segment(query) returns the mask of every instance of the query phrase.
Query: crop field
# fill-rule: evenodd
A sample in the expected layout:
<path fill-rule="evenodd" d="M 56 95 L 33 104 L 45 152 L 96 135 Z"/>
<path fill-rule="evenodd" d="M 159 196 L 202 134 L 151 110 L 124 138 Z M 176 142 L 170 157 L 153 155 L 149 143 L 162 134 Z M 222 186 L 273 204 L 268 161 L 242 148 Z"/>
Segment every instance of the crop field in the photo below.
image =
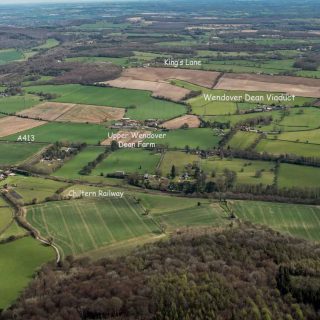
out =
<path fill-rule="evenodd" d="M 17 114 L 23 116 L 30 118 L 37 119 L 39 119 L 48 121 L 52 121 L 57 119 L 63 114 L 69 111 L 74 105 L 72 104 L 67 104 L 51 102 L 44 102 L 33 107 L 22 111 Z"/>
<path fill-rule="evenodd" d="M 34 239 L 30 237 L 25 237 L 15 241 L 0 245 L 0 257 L 7 257 L 4 259 L 0 259 L 0 268 L 1 272 L 0 274 L 1 292 L 5 292 L 6 294 L 0 294 L 0 308 L 5 308 L 12 304 L 20 292 L 27 286 L 33 275 L 35 270 L 45 263 L 54 259 L 54 252 L 51 248 L 44 246 Z"/>
<path fill-rule="evenodd" d="M 285 154 L 290 154 L 307 157 L 319 157 L 320 151 L 320 145 L 303 143 L 283 141 L 279 140 L 262 139 L 258 144 L 255 151 L 262 152 L 266 152 L 272 154 L 278 155 Z"/>
<path fill-rule="evenodd" d="M 193 209 L 198 206 L 198 202 L 206 206 L 209 203 L 208 200 L 199 198 L 193 198 L 179 197 L 161 194 L 162 195 L 155 195 L 144 193 L 133 193 L 134 197 L 141 200 L 141 204 L 144 208 L 150 210 L 150 213 L 156 216 L 159 214 L 174 212 L 178 212 L 183 211 L 189 209 Z"/>
<path fill-rule="evenodd" d="M 23 111 L 18 114 L 24 116 L 31 118 L 52 121 L 65 122 L 88 123 L 99 123 L 111 120 L 117 120 L 121 119 L 124 115 L 125 111 L 123 108 L 116 108 L 101 106 L 87 105 L 83 105 L 67 103 L 48 102 L 44 102 L 36 106 Z"/>
<path fill-rule="evenodd" d="M 278 176 L 278 187 L 284 187 L 288 188 L 292 187 L 313 188 L 320 188 L 320 168 L 314 167 L 305 166 L 289 164 L 282 163 L 280 166 Z"/>
<path fill-rule="evenodd" d="M 4 117 L 0 119 L 0 137 L 3 137 L 17 133 L 30 129 L 44 125 L 47 122 L 30 119 L 26 119 L 18 117 L 12 116 L 7 116 L 9 117 Z"/>
<path fill-rule="evenodd" d="M 0 112 L 2 112 L 12 114 L 17 112 L 31 107 L 35 105 L 39 102 L 39 98 L 35 96 L 31 95 L 26 95 L 24 96 L 15 96 L 0 98 Z"/>
<path fill-rule="evenodd" d="M 37 202 L 44 201 L 46 197 L 52 196 L 58 189 L 63 188 L 68 186 L 68 184 L 60 182 L 42 178 L 34 177 L 29 177 L 19 175 L 15 176 L 9 177 L 3 182 L 11 186 L 17 196 L 21 196 L 21 200 L 25 203 L 31 203 L 35 198 Z"/>
<path fill-rule="evenodd" d="M 3 49 L 5 50 L 0 50 L 0 65 L 2 65 L 8 63 L 12 61 L 23 59 L 23 53 L 15 49 Z"/>
<path fill-rule="evenodd" d="M 186 110 L 185 106 L 171 102 L 161 100 L 151 97 L 151 93 L 147 91 L 113 88 L 106 88 L 90 86 L 83 86 L 76 84 L 71 84 L 67 85 L 56 85 L 32 86 L 27 88 L 29 92 L 43 92 L 55 94 L 59 96 L 55 101 L 61 102 L 96 105 L 99 106 L 107 106 L 112 107 L 127 108 L 126 117 L 139 120 L 152 119 L 169 119 L 184 114 Z"/>
<path fill-rule="evenodd" d="M 154 173 L 158 164 L 160 159 L 160 155 L 153 152 L 141 149 L 130 149 L 120 149 L 112 153 L 100 163 L 97 166 L 93 171 L 92 174 L 97 176 L 98 175 L 110 173 L 114 173 L 117 171 L 128 173 Z"/>
<path fill-rule="evenodd" d="M 189 90 L 180 87 L 176 87 L 168 83 L 132 79 L 128 77 L 120 77 L 116 79 L 104 83 L 112 87 L 129 89 L 142 90 L 151 91 L 153 97 L 163 97 L 170 100 L 178 102 L 178 101 L 182 100 L 186 97 L 189 92 Z"/>
<path fill-rule="evenodd" d="M 163 139 L 146 139 L 145 142 L 153 142 L 160 145 L 166 145 L 170 148 L 177 148 L 184 149 L 187 145 L 191 148 L 195 148 L 199 147 L 199 148 L 204 150 L 208 149 L 212 149 L 217 146 L 221 138 L 214 133 L 212 129 L 206 128 L 198 128 L 200 129 L 193 128 L 188 129 L 183 129 L 173 130 L 166 132 L 166 137 Z"/>
<path fill-rule="evenodd" d="M 52 143 L 57 141 L 80 142 L 84 142 L 95 145 L 104 140 L 108 133 L 108 129 L 101 125 L 93 124 L 71 123 L 54 123 L 52 122 L 36 128 L 30 129 L 26 131 L 6 137 L 7 140 L 12 141 L 16 141 L 19 135 L 35 135 L 35 142 L 45 142 Z"/>
<path fill-rule="evenodd" d="M 266 75 L 242 74 L 234 74 L 230 73 L 223 76 L 215 87 L 216 89 L 231 90 L 236 90 L 264 92 L 281 92 L 296 96 L 317 98 L 320 97 L 320 92 L 319 83 L 320 83 L 318 79 L 310 79 L 295 77 L 276 76 Z"/>
<path fill-rule="evenodd" d="M 174 230 L 181 227 L 202 226 L 211 226 L 220 227 L 225 226 L 227 222 L 227 218 L 226 214 L 219 204 L 212 203 L 210 204 L 206 204 L 196 205 L 192 207 L 185 209 L 162 213 L 155 215 L 155 219 L 160 223 L 166 225 L 169 230 Z"/>
<path fill-rule="evenodd" d="M 0 166 L 16 165 L 26 160 L 34 154 L 39 151 L 43 148 L 43 145 L 38 144 L 20 143 L 12 143 L 0 142 Z"/>
<path fill-rule="evenodd" d="M 152 236 L 160 233 L 159 228 L 150 217 L 143 215 L 142 209 L 135 201 L 130 198 L 115 199 L 111 198 L 104 200 L 74 200 L 49 203 L 28 207 L 27 220 L 46 237 L 53 237 L 54 242 L 58 247 L 64 256 L 71 254 L 76 255 L 103 247 L 117 242 L 148 235 Z"/>
<path fill-rule="evenodd" d="M 163 81 L 170 80 L 174 79 L 174 82 L 179 80 L 189 82 L 201 86 L 208 88 L 211 88 L 213 84 L 216 79 L 220 74 L 219 72 L 211 72 L 199 70 L 194 70 L 171 68 L 129 68 L 124 71 L 122 75 L 134 79 L 138 80 L 155 81 Z"/>
<path fill-rule="evenodd" d="M 201 122 L 200 121 L 198 117 L 193 115 L 185 115 L 168 121 L 162 124 L 161 126 L 168 129 L 178 129 L 185 125 L 185 124 L 188 125 L 188 128 L 197 128 L 199 127 Z"/>
<path fill-rule="evenodd" d="M 291 236 L 303 238 L 308 240 L 319 241 L 320 239 L 320 208 L 316 206 L 311 206 L 292 204 L 282 204 L 266 202 L 233 201 L 232 206 L 236 215 L 236 216 L 243 220 L 251 221 L 251 222 L 268 226 L 280 232 L 290 234 Z"/>
<path fill-rule="evenodd" d="M 90 162 L 94 160 L 102 153 L 103 153 L 104 149 L 103 147 L 94 147 L 88 146 L 74 157 L 70 160 L 66 162 L 63 166 L 52 174 L 52 175 L 57 176 L 68 178 L 73 178 L 77 179 L 82 177 L 83 176 L 79 175 L 79 171 L 86 165 Z"/>
<path fill-rule="evenodd" d="M 274 170 L 275 164 L 271 162 L 263 161 L 259 161 L 239 159 L 221 159 L 211 157 L 213 158 L 203 159 L 201 161 L 201 169 L 208 174 L 208 175 L 214 171 L 216 175 L 217 174 L 221 174 L 225 168 L 233 171 L 237 173 L 236 184 L 249 184 L 253 185 L 261 183 L 265 185 L 272 185 L 274 177 Z M 261 172 L 262 174 L 257 176 L 257 172 Z"/>
<path fill-rule="evenodd" d="M 239 131 L 230 139 L 232 140 L 228 141 L 227 145 L 234 149 L 241 149 L 243 150 L 249 148 L 256 140 L 259 136 L 259 134 L 255 133 L 240 131 Z"/>

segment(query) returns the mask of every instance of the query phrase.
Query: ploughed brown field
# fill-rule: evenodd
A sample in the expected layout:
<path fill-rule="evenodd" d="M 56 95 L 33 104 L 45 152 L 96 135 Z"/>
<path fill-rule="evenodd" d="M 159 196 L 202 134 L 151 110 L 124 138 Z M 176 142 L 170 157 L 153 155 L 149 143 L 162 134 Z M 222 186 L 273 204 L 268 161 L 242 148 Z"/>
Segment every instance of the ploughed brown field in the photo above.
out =
<path fill-rule="evenodd" d="M 134 80 L 156 81 L 164 81 L 168 80 L 173 79 L 181 80 L 196 84 L 204 87 L 211 88 L 220 74 L 219 72 L 206 71 L 196 70 L 183 69 L 173 68 L 130 68 L 123 71 L 122 77 L 126 77 L 130 78 Z"/>
<path fill-rule="evenodd" d="M 138 141 L 142 141 L 145 139 L 137 138 L 132 136 L 132 133 L 139 134 L 146 134 L 150 133 L 150 131 L 144 130 L 129 131 L 123 130 L 121 130 L 116 133 L 119 135 L 123 135 L 126 137 L 116 138 L 118 139 L 110 137 L 101 142 L 101 145 L 110 145 L 113 140 L 117 141 L 119 144 L 119 142 L 126 143 L 137 143 Z"/>
<path fill-rule="evenodd" d="M 234 90 L 254 91 L 258 91 L 281 92 L 299 96 L 320 98 L 320 79 L 314 79 L 298 77 L 282 76 L 259 75 L 249 74 L 237 74 L 229 73 L 222 76 L 215 87 L 215 89 Z"/>
<path fill-rule="evenodd" d="M 183 100 L 190 91 L 186 89 L 174 86 L 169 83 L 143 80 L 136 80 L 129 77 L 120 77 L 120 78 L 106 82 L 105 83 L 113 87 L 131 89 L 145 90 L 153 92 L 153 97 L 163 97 L 174 101 L 178 101 Z"/>
<path fill-rule="evenodd" d="M 68 111 L 75 105 L 73 104 L 67 103 L 45 102 L 31 108 L 22 111 L 18 113 L 18 115 L 22 115 L 31 118 L 36 118 L 49 121 L 53 121 L 55 120 Z"/>
<path fill-rule="evenodd" d="M 200 121 L 198 117 L 194 115 L 185 115 L 180 117 L 164 122 L 162 125 L 162 127 L 169 129 L 177 129 L 181 128 L 184 124 L 186 124 L 190 127 L 188 128 L 198 128 L 200 125 Z"/>
<path fill-rule="evenodd" d="M 43 121 L 41 121 L 30 119 L 26 119 L 13 116 L 7 116 L 9 117 L 0 118 L 0 137 L 4 137 L 13 134 L 17 133 L 40 126 L 48 122 Z"/>
<path fill-rule="evenodd" d="M 66 103 L 50 102 L 46 102 L 31 108 L 25 110 L 19 113 L 19 114 L 27 117 L 32 118 L 50 121 L 72 122 L 83 123 L 87 122 L 92 123 L 99 123 L 110 120 L 117 120 L 121 119 L 124 115 L 126 109 L 120 108 L 106 107 L 102 106 L 74 104 Z"/>
<path fill-rule="evenodd" d="M 57 120 L 60 121 L 80 122 L 80 123 L 84 122 L 95 123 L 100 123 L 105 121 L 116 120 L 122 119 L 125 113 L 125 108 L 117 108 L 100 106 L 86 105 L 82 105 L 76 104 L 72 109 L 60 116 Z"/>

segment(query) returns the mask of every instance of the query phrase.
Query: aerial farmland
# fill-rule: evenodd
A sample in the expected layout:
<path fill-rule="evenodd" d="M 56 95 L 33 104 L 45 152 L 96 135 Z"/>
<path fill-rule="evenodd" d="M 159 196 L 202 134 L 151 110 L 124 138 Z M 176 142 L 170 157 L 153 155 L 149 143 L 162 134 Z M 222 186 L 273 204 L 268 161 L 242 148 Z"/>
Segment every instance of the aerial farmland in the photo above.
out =
<path fill-rule="evenodd" d="M 151 307 L 138 309 L 131 298 L 146 302 L 152 295 L 182 287 L 179 301 L 193 307 L 191 290 L 202 277 L 220 285 L 219 295 L 202 287 L 197 294 L 208 297 L 210 306 L 226 292 L 231 296 L 218 306 L 240 300 L 220 273 L 239 273 L 241 263 L 231 266 L 232 257 L 224 260 L 223 254 L 233 252 L 226 239 L 259 233 L 266 237 L 269 233 L 301 248 L 312 246 L 311 257 L 292 259 L 294 248 L 287 256 L 279 252 L 276 270 L 270 262 L 258 263 L 242 280 L 228 279 L 244 287 L 248 298 L 240 303 L 239 319 L 319 319 L 319 300 L 312 299 L 301 287 L 319 291 L 320 187 L 320 62 L 319 18 L 314 16 L 319 7 L 315 0 L 305 7 L 294 1 L 282 0 L 290 10 L 284 11 L 272 0 L 269 9 L 258 3 L 216 2 L 215 10 L 210 1 L 203 0 L 200 7 L 189 1 L 183 10 L 174 4 L 141 4 L 136 1 L 57 4 L 39 6 L 26 4 L 26 12 L 17 6 L 3 5 L 0 42 L 0 319 L 25 319 L 140 319 L 196 319 L 195 314 L 153 298 Z M 128 289 L 126 299 L 121 286 L 126 281 L 141 281 L 132 276 L 102 297 L 92 294 L 97 301 L 92 308 L 74 308 L 65 313 L 53 311 L 62 300 L 39 295 L 43 286 L 64 286 L 57 279 L 79 278 L 94 264 L 92 276 L 108 270 L 106 278 L 121 279 L 128 270 L 138 272 L 160 267 L 161 247 L 173 242 L 173 247 L 189 242 L 196 248 L 198 235 L 202 237 L 200 249 L 185 249 L 185 256 L 199 254 L 201 263 L 191 262 L 181 273 L 169 271 L 182 265 L 173 253 L 166 256 L 164 267 L 147 278 L 148 289 Z M 237 309 L 233 313 L 217 310 L 200 313 L 198 319 L 237 319 Z M 258 240 L 253 236 L 240 245 L 255 251 Z M 220 246 L 229 247 L 224 252 L 208 257 L 204 252 Z M 259 246 L 261 258 L 272 254 L 275 246 Z M 261 288 L 261 296 L 250 295 L 245 283 Z M 291 287 L 281 288 L 281 272 L 287 272 Z M 149 264 L 138 252 L 145 249 L 154 260 Z M 119 270 L 109 269 L 109 260 L 121 264 Z M 86 289 L 78 297 L 65 295 L 73 306 Z M 279 297 L 279 305 L 267 301 L 267 292 L 270 298 Z M 205 242 L 213 236 L 217 238 L 214 245 Z M 262 277 L 260 267 L 270 273 Z M 166 274 L 159 282 L 155 274 Z M 159 246 L 156 253 L 152 253 L 153 246 Z M 150 314 L 159 307 L 157 316 Z M 34 303 L 34 311 L 26 302 Z M 43 310 L 41 318 L 36 311 Z M 318 279 L 311 283 L 309 277 Z"/>

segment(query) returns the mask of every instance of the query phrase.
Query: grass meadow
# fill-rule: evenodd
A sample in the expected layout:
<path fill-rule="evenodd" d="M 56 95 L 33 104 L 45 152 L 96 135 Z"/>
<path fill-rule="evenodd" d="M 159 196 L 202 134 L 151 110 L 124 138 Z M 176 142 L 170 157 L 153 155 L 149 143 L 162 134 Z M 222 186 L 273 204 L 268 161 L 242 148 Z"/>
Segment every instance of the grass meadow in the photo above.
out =
<path fill-rule="evenodd" d="M 41 244 L 36 240 L 29 236 L 4 244 L 0 244 L 0 256 L 6 259 L 0 259 L 0 268 L 1 272 L 0 274 L 1 292 L 5 292 L 5 294 L 0 294 L 0 308 L 6 308 L 13 303 L 16 298 L 31 280 L 34 274 L 35 270 L 41 267 L 41 265 L 55 258 L 55 254 L 52 248 L 47 247 Z"/>
<path fill-rule="evenodd" d="M 92 174 L 97 176 L 101 174 L 113 173 L 117 171 L 123 171 L 126 173 L 134 173 L 136 172 L 144 174 L 145 173 L 154 173 L 158 164 L 160 160 L 160 154 L 156 154 L 153 152 L 141 149 L 120 149 L 108 155 L 101 163 L 99 163 L 93 171 Z"/>
<path fill-rule="evenodd" d="M 0 166 L 16 165 L 21 163 L 26 160 L 34 154 L 41 150 L 44 146 L 40 144 L 22 143 L 21 143 L 0 142 Z"/>

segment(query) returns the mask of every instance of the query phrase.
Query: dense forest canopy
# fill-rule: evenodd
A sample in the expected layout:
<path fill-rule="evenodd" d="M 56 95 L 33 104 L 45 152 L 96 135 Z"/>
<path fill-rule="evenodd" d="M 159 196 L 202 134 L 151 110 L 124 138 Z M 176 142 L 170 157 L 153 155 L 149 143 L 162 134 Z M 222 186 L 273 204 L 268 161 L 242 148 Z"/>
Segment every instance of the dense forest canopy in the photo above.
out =
<path fill-rule="evenodd" d="M 301 240 L 290 238 L 264 228 L 259 228 L 247 224 L 221 231 L 208 228 L 204 229 L 192 229 L 180 231 L 170 239 L 142 247 L 127 256 L 115 259 L 104 258 L 98 261 L 91 261 L 85 258 L 75 260 L 69 257 L 59 267 L 52 264 L 46 265 L 12 308 L 4 312 L 2 319 L 52 319 L 56 320 L 105 319 L 234 319 L 282 319 L 319 319 L 319 291 L 314 284 L 319 283 L 320 269 L 320 247 Z"/>

